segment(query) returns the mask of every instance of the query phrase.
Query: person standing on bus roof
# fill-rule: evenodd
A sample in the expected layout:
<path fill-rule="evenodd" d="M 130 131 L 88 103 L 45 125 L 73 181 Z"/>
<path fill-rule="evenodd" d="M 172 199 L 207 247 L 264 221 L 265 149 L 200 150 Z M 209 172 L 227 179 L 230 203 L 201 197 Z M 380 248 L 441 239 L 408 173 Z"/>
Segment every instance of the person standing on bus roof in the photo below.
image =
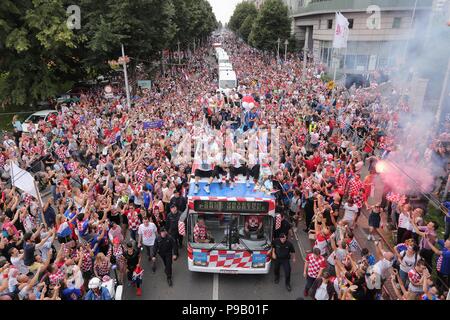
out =
<path fill-rule="evenodd" d="M 272 244 L 273 248 L 272 255 L 274 262 L 274 271 L 275 277 L 274 282 L 277 283 L 279 282 L 280 272 L 280 266 L 284 266 L 283 267 L 285 274 L 285 283 L 287 291 L 291 291 L 290 278 L 291 273 L 290 258 L 295 264 L 296 260 L 295 255 L 295 250 L 293 244 L 287 240 L 286 234 L 282 233 L 279 238 L 274 240 Z"/>
<path fill-rule="evenodd" d="M 197 194 L 199 190 L 199 182 L 200 178 L 209 178 L 208 182 L 204 188 L 205 192 L 209 194 L 210 192 L 210 185 L 212 182 L 214 177 L 214 173 L 213 166 L 211 159 L 208 159 L 207 154 L 205 150 L 203 150 L 201 154 L 202 154 L 198 168 L 194 171 L 195 179 L 194 194 Z"/>
<path fill-rule="evenodd" d="M 172 261 L 176 260 L 178 256 L 178 247 L 175 241 L 167 232 L 164 227 L 160 229 L 160 235 L 156 238 L 155 242 L 155 246 L 152 260 L 156 262 L 156 255 L 159 254 L 163 261 L 165 267 L 165 271 L 167 278 L 168 285 L 171 286 L 173 285 L 172 278 Z"/>
<path fill-rule="evenodd" d="M 238 151 L 232 153 L 230 161 L 230 168 L 229 173 L 230 171 L 231 184 L 230 188 L 233 189 L 235 184 L 235 177 L 240 174 L 247 176 L 247 170 L 248 170 L 245 164 L 242 163 L 245 161 L 244 157 L 242 155 L 242 150 L 236 150 Z"/>

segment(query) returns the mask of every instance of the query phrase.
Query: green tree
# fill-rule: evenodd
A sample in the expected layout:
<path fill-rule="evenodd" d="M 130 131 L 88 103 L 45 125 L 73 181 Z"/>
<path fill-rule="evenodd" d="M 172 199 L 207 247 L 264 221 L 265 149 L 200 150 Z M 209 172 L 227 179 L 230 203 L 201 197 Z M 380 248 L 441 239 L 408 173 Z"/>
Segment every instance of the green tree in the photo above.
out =
<path fill-rule="evenodd" d="M 44 100 L 69 88 L 80 74 L 77 64 L 77 59 L 72 53 L 78 40 L 76 35 L 67 28 L 66 22 L 67 18 L 65 6 L 62 0 L 1 0 L 0 5 L 0 99 L 1 104 L 26 105 L 38 100 Z"/>
<path fill-rule="evenodd" d="M 236 6 L 232 16 L 231 17 L 228 23 L 228 27 L 234 32 L 238 34 L 241 27 L 247 17 L 250 16 L 256 17 L 256 16 L 258 12 L 256 7 L 254 3 L 251 3 L 247 1 L 245 1 L 240 3 Z"/>
<path fill-rule="evenodd" d="M 121 44 L 123 43 L 127 55 L 132 58 L 130 71 L 134 70 L 134 66 L 138 63 L 156 58 L 163 49 L 167 47 L 173 39 L 176 32 L 176 26 L 173 21 L 175 10 L 172 0 L 108 0 L 100 5 L 98 1 L 92 0 L 81 0 L 82 12 L 86 12 L 82 29 L 87 41 L 82 45 L 86 48 L 83 58 L 83 65 L 87 70 L 91 70 L 92 76 L 106 72 L 109 68 L 107 60 L 116 59 L 121 55 Z"/>
<path fill-rule="evenodd" d="M 252 30 L 249 36 L 249 43 L 253 46 L 261 50 L 277 51 L 277 38 L 281 39 L 280 51 L 281 51 L 281 47 L 285 40 L 290 37 L 291 23 L 290 19 L 288 15 L 288 10 L 287 6 L 283 4 L 281 0 L 266 0 L 260 10 L 256 19 L 253 24 Z"/>
<path fill-rule="evenodd" d="M 245 42 L 248 42 L 248 38 L 250 34 L 252 29 L 253 23 L 256 17 L 256 15 L 248 15 L 246 19 L 244 21 L 239 29 L 239 34 Z"/>

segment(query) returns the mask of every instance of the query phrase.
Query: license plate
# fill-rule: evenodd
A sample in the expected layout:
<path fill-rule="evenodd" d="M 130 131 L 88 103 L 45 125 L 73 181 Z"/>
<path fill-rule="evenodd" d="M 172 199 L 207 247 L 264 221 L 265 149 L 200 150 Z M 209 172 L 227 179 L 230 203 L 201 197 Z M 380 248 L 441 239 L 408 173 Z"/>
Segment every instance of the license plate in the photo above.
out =
<path fill-rule="evenodd" d="M 236 274 L 239 272 L 236 270 L 225 269 L 221 269 L 220 272 L 221 273 Z"/>

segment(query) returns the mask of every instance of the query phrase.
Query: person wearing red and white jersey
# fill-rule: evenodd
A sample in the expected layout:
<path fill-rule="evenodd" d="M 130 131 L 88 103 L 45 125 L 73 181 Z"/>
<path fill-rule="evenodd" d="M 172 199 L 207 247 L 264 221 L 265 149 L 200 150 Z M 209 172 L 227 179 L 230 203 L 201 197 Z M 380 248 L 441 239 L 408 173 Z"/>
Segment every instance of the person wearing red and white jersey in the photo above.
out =
<path fill-rule="evenodd" d="M 194 242 L 199 243 L 207 243 L 211 242 L 205 222 L 203 218 L 199 217 L 193 231 L 194 238 Z"/>
<path fill-rule="evenodd" d="M 306 279 L 306 283 L 304 291 L 304 297 L 308 296 L 309 290 L 312 286 L 314 282 L 322 273 L 326 267 L 326 262 L 325 258 L 320 255 L 320 248 L 313 248 L 313 252 L 308 254 L 304 266 L 304 271 L 303 275 Z"/>
<path fill-rule="evenodd" d="M 146 250 L 148 256 L 148 260 L 151 261 L 154 254 L 154 244 L 157 234 L 157 229 L 156 225 L 152 222 L 150 222 L 148 217 L 144 215 L 143 219 L 143 223 L 139 226 L 138 231 L 138 246 L 142 250 Z M 155 272 L 156 268 L 155 261 L 153 261 L 152 266 L 152 271 Z"/>
<path fill-rule="evenodd" d="M 252 215 L 250 216 L 246 216 L 245 219 L 244 228 L 244 232 L 247 237 L 251 236 L 252 234 L 256 234 L 258 238 L 263 237 L 264 231 L 263 226 L 263 222 L 260 216 Z"/>

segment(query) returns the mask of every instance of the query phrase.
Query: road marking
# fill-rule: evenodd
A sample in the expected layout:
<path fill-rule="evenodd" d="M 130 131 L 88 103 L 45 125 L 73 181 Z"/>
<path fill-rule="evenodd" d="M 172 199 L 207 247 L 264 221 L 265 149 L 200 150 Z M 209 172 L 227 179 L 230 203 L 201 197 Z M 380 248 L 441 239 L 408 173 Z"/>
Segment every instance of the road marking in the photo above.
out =
<path fill-rule="evenodd" d="M 300 250 L 301 255 L 304 261 L 306 261 L 306 256 L 304 250 L 298 237 L 297 232 L 293 232 Z"/>
<path fill-rule="evenodd" d="M 213 294 L 212 299 L 214 300 L 218 300 L 219 284 L 219 275 L 218 273 L 214 273 L 213 276 Z"/>

